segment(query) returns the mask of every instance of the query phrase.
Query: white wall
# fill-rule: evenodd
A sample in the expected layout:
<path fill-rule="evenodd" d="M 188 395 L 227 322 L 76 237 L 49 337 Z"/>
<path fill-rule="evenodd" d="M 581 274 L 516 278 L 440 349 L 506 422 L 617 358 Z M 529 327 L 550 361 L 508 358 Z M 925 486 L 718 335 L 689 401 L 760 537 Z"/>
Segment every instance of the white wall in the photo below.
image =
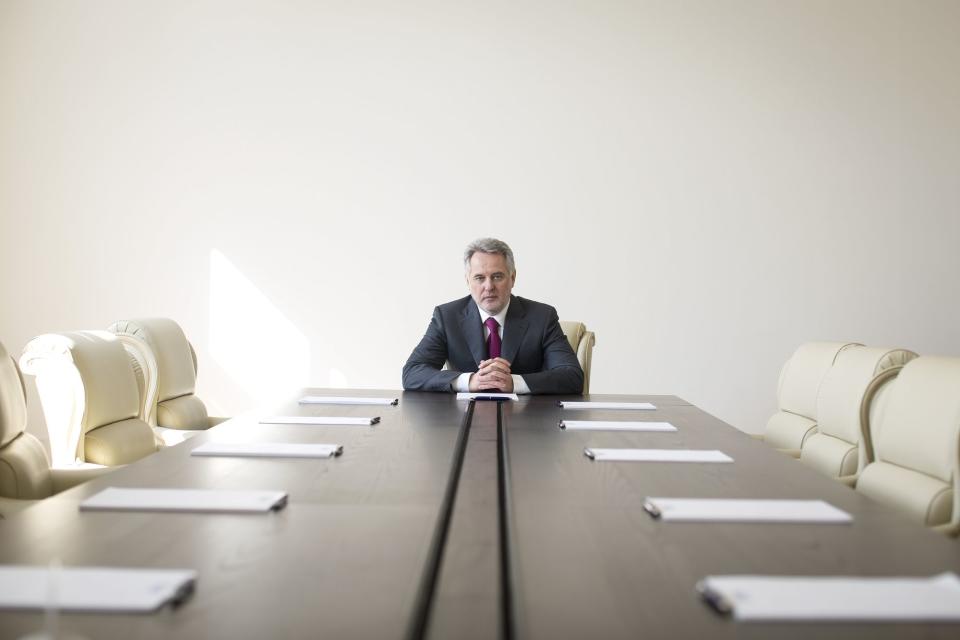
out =
<path fill-rule="evenodd" d="M 172 316 L 184 326 L 200 355 L 200 392 L 216 413 L 239 413 L 299 384 L 399 388 L 401 364 L 426 327 L 433 305 L 466 294 L 459 261 L 464 244 L 479 235 L 498 235 L 512 244 L 518 259 L 518 294 L 555 304 L 562 318 L 583 319 L 598 333 L 592 382 L 594 392 L 678 394 L 744 430 L 759 431 L 772 410 L 778 368 L 800 342 L 837 338 L 959 356 L 960 124 L 960 2 L 950 1 L 454 2 L 261 2 L 0 0 L 0 338 L 14 354 L 39 332 L 105 327 L 116 319 L 145 315 Z"/>

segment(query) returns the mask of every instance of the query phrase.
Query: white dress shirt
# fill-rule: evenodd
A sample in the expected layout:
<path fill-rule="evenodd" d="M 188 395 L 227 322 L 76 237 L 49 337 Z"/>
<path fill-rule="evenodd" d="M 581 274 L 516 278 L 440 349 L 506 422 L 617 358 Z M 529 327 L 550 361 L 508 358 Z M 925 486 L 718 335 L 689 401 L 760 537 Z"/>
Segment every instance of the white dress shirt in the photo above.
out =
<path fill-rule="evenodd" d="M 502 341 L 505 329 L 505 320 L 509 306 L 509 300 L 507 304 L 497 315 L 491 315 L 478 306 L 478 310 L 483 324 L 485 342 L 489 339 L 490 329 L 485 325 L 487 318 L 491 317 L 495 318 L 499 326 L 498 331 Z M 513 392 L 519 395 L 525 394 L 529 394 L 530 390 L 521 375 L 512 374 L 513 384 L 514 388 Z M 455 381 L 455 389 L 459 392 L 469 392 L 469 382 L 472 372 L 464 372 Z"/>

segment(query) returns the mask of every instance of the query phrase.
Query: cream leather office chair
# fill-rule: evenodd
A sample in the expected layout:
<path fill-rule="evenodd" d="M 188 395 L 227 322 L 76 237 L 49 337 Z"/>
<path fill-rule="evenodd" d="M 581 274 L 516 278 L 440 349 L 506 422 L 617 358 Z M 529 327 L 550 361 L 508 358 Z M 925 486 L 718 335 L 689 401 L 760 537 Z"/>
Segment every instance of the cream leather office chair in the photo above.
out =
<path fill-rule="evenodd" d="M 816 405 L 817 431 L 803 441 L 800 456 L 801 461 L 831 477 L 853 486 L 857 476 L 866 464 L 866 443 L 862 442 L 861 433 L 869 430 L 870 409 L 877 391 L 884 381 L 897 375 L 906 363 L 918 356 L 909 350 L 854 346 L 841 350 L 820 384 Z"/>
<path fill-rule="evenodd" d="M 855 484 L 858 491 L 900 510 L 918 522 L 954 536 L 960 532 L 960 358 L 922 356 L 907 363 L 878 400 L 870 422 L 870 432 L 863 435 L 869 461 Z"/>
<path fill-rule="evenodd" d="M 778 410 L 768 421 L 762 439 L 772 446 L 794 457 L 799 457 L 803 442 L 816 431 L 816 402 L 821 382 L 831 367 L 838 353 L 856 343 L 830 342 L 812 342 L 801 345 L 781 369 L 777 393 Z"/>
<path fill-rule="evenodd" d="M 53 494 L 103 474 L 108 468 L 74 468 L 50 469 L 44 447 L 38 439 L 25 431 L 27 424 L 27 412 L 26 397 L 23 380 L 14 362 L 0 342 L 0 517 L 9 517 L 19 510 Z"/>
<path fill-rule="evenodd" d="M 203 430 L 226 420 L 208 416 L 206 406 L 195 394 L 197 367 L 196 354 L 179 325 L 169 318 L 142 318 L 115 322 L 109 329 L 139 361 L 144 373 L 145 386 L 143 416 L 148 423 L 160 430 L 165 440 L 169 441 L 171 434 L 166 430 L 185 431 Z"/>
<path fill-rule="evenodd" d="M 159 444 L 150 426 L 140 418 L 141 402 L 136 373 L 127 352 L 114 335 L 103 331 L 81 331 L 70 333 L 40 335 L 28 343 L 20 360 L 21 371 L 36 376 L 36 383 L 47 424 L 54 467 L 68 466 L 78 461 L 110 466 L 132 462 L 156 451 Z"/>
<path fill-rule="evenodd" d="M 592 362 L 592 351 L 595 344 L 595 333 L 587 330 L 584 323 L 576 321 L 560 321 L 560 325 L 572 348 L 576 355 L 584 374 L 583 394 L 589 394 L 590 373 Z"/>

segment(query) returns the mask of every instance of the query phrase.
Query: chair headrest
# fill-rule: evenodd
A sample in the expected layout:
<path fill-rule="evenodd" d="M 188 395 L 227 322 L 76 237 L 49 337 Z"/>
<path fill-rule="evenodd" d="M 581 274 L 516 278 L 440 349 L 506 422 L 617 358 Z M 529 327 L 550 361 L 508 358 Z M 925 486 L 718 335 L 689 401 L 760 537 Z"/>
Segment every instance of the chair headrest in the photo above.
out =
<path fill-rule="evenodd" d="M 779 409 L 816 420 L 817 398 L 822 380 L 833 364 L 837 354 L 844 349 L 858 344 L 841 342 L 811 342 L 800 345 L 784 366 L 778 391 L 778 399 Z"/>
<path fill-rule="evenodd" d="M 910 350 L 859 346 L 842 349 L 822 380 L 817 400 L 817 423 L 820 432 L 854 443 L 860 441 L 863 403 L 873 380 L 880 374 L 897 369 L 918 356 Z"/>
<path fill-rule="evenodd" d="M 584 323 L 577 321 L 559 321 L 561 329 L 567 338 L 574 352 L 576 352 L 579 344 L 586 330 Z"/>
<path fill-rule="evenodd" d="M 23 381 L 14 361 L 9 355 L 1 342 L 0 344 L 0 447 L 4 446 L 24 432 L 27 426 L 27 411 Z"/>
<path fill-rule="evenodd" d="M 111 332 L 140 339 L 151 348 L 157 363 L 157 402 L 161 402 L 174 398 L 194 393 L 196 384 L 196 373 L 192 349 L 181 327 L 170 318 L 141 318 L 115 322 L 110 328 Z"/>
<path fill-rule="evenodd" d="M 82 428 L 86 432 L 103 425 L 138 416 L 140 408 L 140 395 L 133 367 L 125 349 L 113 334 L 103 331 L 80 331 L 67 333 L 41 335 L 30 341 L 25 347 L 20 366 L 29 373 L 38 374 L 38 367 L 53 365 L 57 366 L 72 365 L 79 377 L 84 397 L 84 408 Z M 68 383 L 69 377 L 61 378 L 63 384 L 58 393 L 75 393 Z"/>
<path fill-rule="evenodd" d="M 949 483 L 958 466 L 958 439 L 960 435 L 960 357 L 922 356 L 907 363 L 890 386 L 885 403 L 875 419 L 879 430 L 875 454 L 877 459 L 921 472 Z"/>

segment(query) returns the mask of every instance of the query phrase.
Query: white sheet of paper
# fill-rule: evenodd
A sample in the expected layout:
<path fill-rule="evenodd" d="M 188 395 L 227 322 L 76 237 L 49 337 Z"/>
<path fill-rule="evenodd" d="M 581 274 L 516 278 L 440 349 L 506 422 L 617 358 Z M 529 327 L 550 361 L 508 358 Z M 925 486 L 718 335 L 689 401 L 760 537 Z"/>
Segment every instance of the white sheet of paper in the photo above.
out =
<path fill-rule="evenodd" d="M 129 568 L 13 566 L 0 566 L 0 609 L 39 609 L 54 608 L 67 611 L 92 612 L 151 612 L 169 602 L 182 600 L 192 592 L 197 576 L 197 571 L 173 569 L 135 569 Z"/>
<path fill-rule="evenodd" d="M 342 454 L 343 446 L 334 444 L 294 443 L 258 442 L 244 442 L 240 443 L 222 442 L 207 442 L 191 450 L 191 456 L 261 457 L 323 458 L 330 458 Z"/>
<path fill-rule="evenodd" d="M 644 508 L 653 515 L 665 521 L 690 522 L 738 522 L 771 523 L 787 522 L 796 523 L 850 523 L 853 516 L 821 500 L 740 499 L 699 499 L 650 497 L 645 500 Z"/>
<path fill-rule="evenodd" d="M 602 448 L 587 448 L 584 453 L 592 459 L 598 461 L 630 461 L 653 462 L 699 462 L 722 463 L 734 462 L 732 458 L 717 450 L 652 449 Z"/>
<path fill-rule="evenodd" d="M 356 405 L 398 405 L 398 398 L 374 397 L 350 397 L 328 396 L 308 396 L 303 397 L 299 400 L 299 404 L 333 404 Z"/>
<path fill-rule="evenodd" d="M 470 392 L 469 393 L 462 392 L 457 394 L 457 400 L 470 400 L 479 398 L 494 399 L 500 399 L 517 401 L 519 398 L 517 394 L 509 393 Z"/>
<path fill-rule="evenodd" d="M 260 418 L 260 424 L 290 424 L 313 425 L 365 425 L 367 426 L 379 423 L 381 417 L 341 417 L 319 416 L 273 416 Z"/>
<path fill-rule="evenodd" d="M 600 410 L 656 410 L 655 405 L 647 402 L 603 402 L 581 401 L 559 401 L 559 406 L 564 409 L 577 410 L 587 410 L 591 409 Z"/>
<path fill-rule="evenodd" d="M 137 511 L 231 512 L 266 512 L 286 506 L 287 493 L 282 491 L 253 491 L 210 489 L 170 489 L 109 487 L 80 502 L 80 510 Z"/>
<path fill-rule="evenodd" d="M 674 432 L 678 429 L 673 425 L 667 422 L 618 421 L 584 421 L 562 420 L 559 423 L 559 428 L 568 430 L 624 431 L 651 432 Z"/>
<path fill-rule="evenodd" d="M 960 578 L 951 572 L 930 577 L 762 576 L 749 575 L 707 576 L 696 587 L 711 605 L 723 611 L 729 610 L 737 621 L 859 621 L 882 622 L 915 621 L 960 621 Z"/>

